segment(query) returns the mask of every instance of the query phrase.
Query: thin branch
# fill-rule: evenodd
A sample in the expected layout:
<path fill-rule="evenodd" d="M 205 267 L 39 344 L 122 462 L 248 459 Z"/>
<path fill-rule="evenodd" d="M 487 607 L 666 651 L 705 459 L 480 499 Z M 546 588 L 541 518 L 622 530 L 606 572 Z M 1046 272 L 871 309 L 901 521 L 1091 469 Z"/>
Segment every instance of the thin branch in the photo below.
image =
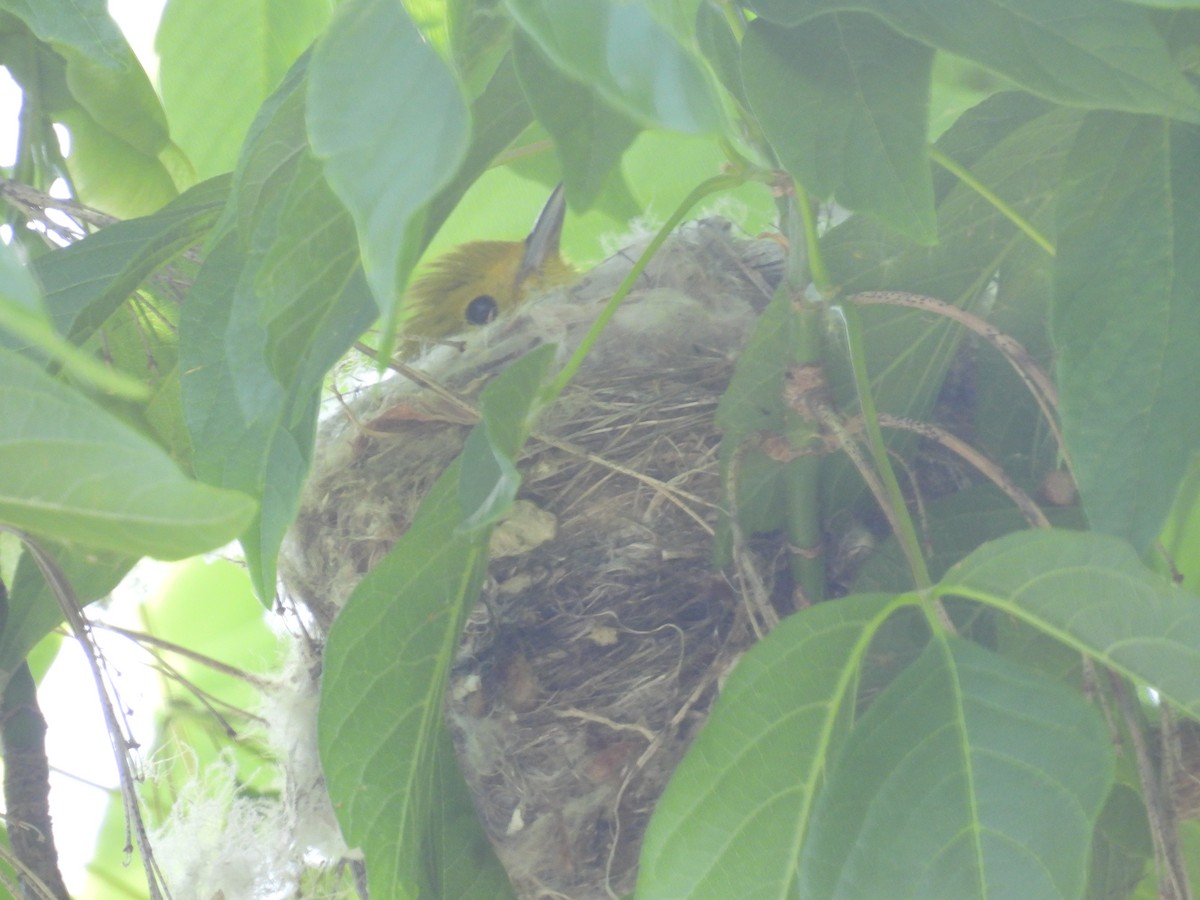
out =
<path fill-rule="evenodd" d="M 101 654 L 91 634 L 91 626 L 84 614 L 72 586 L 52 556 L 29 535 L 13 527 L 0 524 L 0 529 L 15 534 L 22 542 L 34 560 L 59 604 L 62 613 L 83 651 L 93 678 L 119 774 L 126 816 L 126 852 L 131 853 L 134 839 L 141 854 L 151 900 L 162 900 L 171 896 L 149 842 L 137 797 L 131 752 L 137 745 L 124 726 L 111 697 Z"/>
<path fill-rule="evenodd" d="M 1059 403 L 1056 386 L 1020 342 L 996 328 L 985 320 L 964 309 L 927 296 L 894 291 L 858 293 L 849 297 L 848 301 L 857 305 L 888 305 L 921 310 L 945 317 L 962 325 L 994 346 L 1009 362 L 1032 394 L 1054 436 L 1060 451 L 1070 464 L 1065 443 L 1059 428 L 1057 415 Z"/>

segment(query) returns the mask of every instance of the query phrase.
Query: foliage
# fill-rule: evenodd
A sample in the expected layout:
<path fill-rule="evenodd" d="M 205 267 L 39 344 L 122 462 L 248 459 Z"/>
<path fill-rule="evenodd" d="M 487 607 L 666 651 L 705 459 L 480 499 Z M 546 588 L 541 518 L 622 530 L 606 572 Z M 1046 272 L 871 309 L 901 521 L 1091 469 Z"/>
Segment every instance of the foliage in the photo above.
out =
<path fill-rule="evenodd" d="M 572 206 L 563 249 L 580 264 L 601 258 L 601 236 L 627 230 L 634 214 L 659 219 L 719 208 L 753 233 L 772 221 L 790 248 L 789 277 L 746 352 L 718 417 L 739 521 L 746 532 L 785 531 L 800 549 L 844 536 L 847 517 L 884 524 L 846 597 L 825 565 L 798 561 L 793 571 L 808 603 L 746 654 L 657 809 L 644 846 L 637 896 L 1130 897 L 1140 881 L 1178 898 L 1197 843 L 1160 789 L 1177 774 L 1176 717 L 1200 718 L 1200 469 L 1200 366 L 1200 3 L 1123 0 L 860 2 L 779 0 L 297 0 L 226 4 L 170 0 L 159 35 L 160 96 L 98 0 L 0 2 L 0 58 L 26 94 L 14 181 L 43 192 L 58 177 L 102 217 L 79 211 L 74 233 L 8 189 L 15 240 L 0 253 L 0 518 L 49 548 L 84 603 L 101 597 L 140 556 L 176 559 L 239 540 L 259 599 L 274 598 L 277 555 L 311 463 L 319 402 L 330 375 L 363 336 L 389 355 L 405 286 L 422 258 L 463 239 L 518 235 L 559 179 Z M 364 848 L 376 896 L 500 896 L 505 883 L 481 843 L 437 718 L 453 640 L 483 575 L 486 531 L 516 492 L 515 458 L 544 396 L 545 356 L 528 358 L 493 385 L 465 462 L 448 471 L 391 557 L 363 582 L 329 639 L 320 723 L 324 764 L 345 834 Z M 954 424 L 1023 493 L 1067 472 L 1079 505 L 1050 518 L 1073 529 L 1027 528 L 1001 493 L 978 484 L 911 511 L 892 458 L 921 465 L 917 442 L 890 432 L 944 413 L 948 386 L 967 393 Z M 0 648 L 0 673 L 12 674 L 61 615 L 28 555 L 17 562 Z M 785 393 L 801 367 L 827 372 L 832 402 Z M 861 459 L 804 453 L 840 431 Z M 1119 765 L 1113 740 L 1149 751 Z M 964 388 L 954 369 L 967 353 L 977 374 Z M 51 126 L 71 134 L 65 158 Z M 767 435 L 787 451 L 761 453 Z M 1052 365 L 1057 388 L 1036 379 Z"/>

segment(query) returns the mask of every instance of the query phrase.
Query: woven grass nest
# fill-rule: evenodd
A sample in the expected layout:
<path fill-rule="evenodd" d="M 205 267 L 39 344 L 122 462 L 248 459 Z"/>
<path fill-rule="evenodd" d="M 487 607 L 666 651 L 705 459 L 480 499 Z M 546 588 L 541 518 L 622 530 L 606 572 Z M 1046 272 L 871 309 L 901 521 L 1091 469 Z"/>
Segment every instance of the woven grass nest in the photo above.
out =
<path fill-rule="evenodd" d="M 736 239 L 727 221 L 705 220 L 679 230 L 656 256 L 566 392 L 540 419 L 522 461 L 523 486 L 512 515 L 495 529 L 487 581 L 461 639 L 445 702 L 446 718 L 481 820 L 520 898 L 608 898 L 632 891 L 643 831 L 654 804 L 712 704 L 723 677 L 756 635 L 753 608 L 773 603 L 783 611 L 790 597 L 776 548 L 745 551 L 738 577 L 712 566 L 713 538 L 722 498 L 713 415 L 744 342 L 779 278 L 783 252 L 774 241 Z M 356 583 L 405 530 L 423 494 L 460 449 L 471 422 L 467 403 L 505 364 L 543 341 L 555 341 L 565 359 L 637 256 L 629 250 L 607 261 L 572 290 L 545 297 L 453 346 L 435 348 L 413 363 L 430 381 L 398 377 L 366 392 L 324 426 L 299 518 L 287 545 L 283 569 L 288 592 L 309 608 L 319 628 L 327 628 Z"/>

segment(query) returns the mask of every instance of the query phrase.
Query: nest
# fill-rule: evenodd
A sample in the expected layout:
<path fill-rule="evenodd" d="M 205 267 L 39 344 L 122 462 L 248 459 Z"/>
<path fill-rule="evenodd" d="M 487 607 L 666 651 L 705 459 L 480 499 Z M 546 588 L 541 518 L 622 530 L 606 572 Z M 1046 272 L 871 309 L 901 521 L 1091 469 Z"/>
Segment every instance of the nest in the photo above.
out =
<path fill-rule="evenodd" d="M 656 800 L 706 715 L 727 671 L 756 636 L 752 605 L 788 601 L 772 552 L 746 555 L 757 577 L 742 580 L 712 568 L 713 536 L 722 497 L 713 414 L 732 374 L 739 350 L 778 277 L 781 249 L 771 241 L 735 241 L 726 222 L 707 220 L 681 230 L 659 253 L 563 397 L 542 418 L 522 460 L 523 486 L 512 514 L 494 533 L 487 583 L 462 635 L 446 698 L 446 719 L 481 820 L 520 897 L 607 898 L 633 890 L 642 834 Z M 283 562 L 287 587 L 326 628 L 355 584 L 404 532 L 423 494 L 461 448 L 471 420 L 462 405 L 425 385 L 399 377 L 363 397 L 323 430 L 315 469 Z M 519 313 L 466 338 L 466 349 L 436 347 L 416 365 L 457 397 L 469 398 L 513 357 L 548 339 L 569 353 L 635 257 L 631 251 L 607 262 L 573 290 L 537 300 Z M 748 597 L 743 580 L 774 590 L 778 597 Z"/>

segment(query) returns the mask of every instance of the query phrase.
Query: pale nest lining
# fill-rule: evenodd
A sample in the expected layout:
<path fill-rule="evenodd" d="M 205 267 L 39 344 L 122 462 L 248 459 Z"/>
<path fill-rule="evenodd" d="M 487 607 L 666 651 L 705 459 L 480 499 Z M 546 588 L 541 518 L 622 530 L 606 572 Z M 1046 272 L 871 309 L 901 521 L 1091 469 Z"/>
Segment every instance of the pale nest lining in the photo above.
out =
<path fill-rule="evenodd" d="M 753 639 L 751 604 L 741 583 L 775 585 L 776 554 L 743 554 L 741 579 L 712 568 L 713 537 L 722 498 L 713 415 L 746 338 L 778 278 L 782 249 L 772 241 L 734 240 L 727 223 L 708 219 L 679 231 L 659 253 L 563 397 L 541 419 L 522 461 L 523 487 L 512 515 L 496 529 L 487 583 L 462 637 L 446 700 L 447 720 L 482 822 L 520 897 L 604 898 L 632 891 L 643 830 L 659 794 L 705 717 L 724 674 Z M 355 584 L 405 530 L 420 498 L 461 447 L 470 418 L 456 403 L 399 377 L 361 398 L 322 432 L 317 462 L 282 565 L 289 590 L 325 629 Z M 565 359 L 637 255 L 630 250 L 605 263 L 574 289 L 537 300 L 518 314 L 467 337 L 465 350 L 437 347 L 414 364 L 438 383 L 469 399 L 510 360 L 543 341 L 558 342 Z"/>

